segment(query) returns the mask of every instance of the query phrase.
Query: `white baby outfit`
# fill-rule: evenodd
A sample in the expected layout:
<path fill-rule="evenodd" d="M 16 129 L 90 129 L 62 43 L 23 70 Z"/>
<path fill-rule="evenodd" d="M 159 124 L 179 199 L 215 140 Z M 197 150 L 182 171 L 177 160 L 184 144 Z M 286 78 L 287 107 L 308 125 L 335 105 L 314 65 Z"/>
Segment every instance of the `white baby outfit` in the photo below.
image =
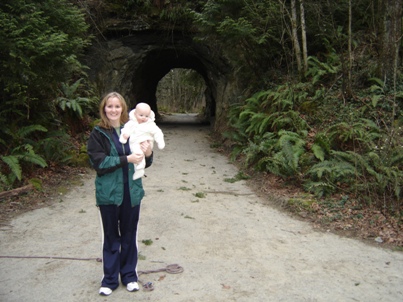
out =
<path fill-rule="evenodd" d="M 135 108 L 129 112 L 129 120 L 122 129 L 119 141 L 124 144 L 127 143 L 127 139 L 123 138 L 123 134 L 129 135 L 130 139 L 129 141 L 131 152 L 137 154 L 142 153 L 142 151 L 139 144 L 145 141 L 150 141 L 152 148 L 154 140 L 157 144 L 159 149 L 163 149 L 165 147 L 164 136 L 162 130 L 156 125 L 155 120 L 155 115 L 153 111 L 151 111 L 150 117 L 147 122 L 142 123 L 138 123 L 138 122 L 135 116 Z M 145 162 L 145 158 L 143 158 L 142 162 L 138 164 L 134 164 L 135 166 L 135 172 L 132 179 L 137 179 L 144 176 Z"/>

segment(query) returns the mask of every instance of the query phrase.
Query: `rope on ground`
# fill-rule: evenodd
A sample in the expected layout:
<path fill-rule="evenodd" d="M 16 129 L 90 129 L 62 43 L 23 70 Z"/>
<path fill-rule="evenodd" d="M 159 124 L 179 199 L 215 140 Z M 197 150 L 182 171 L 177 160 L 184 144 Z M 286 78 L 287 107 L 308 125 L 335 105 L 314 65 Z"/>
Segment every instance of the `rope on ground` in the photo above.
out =
<path fill-rule="evenodd" d="M 143 271 L 139 271 L 138 274 L 139 276 L 143 274 L 148 274 L 153 273 L 160 272 L 164 271 L 171 274 L 176 274 L 181 273 L 185 270 L 180 265 L 176 264 L 171 264 L 169 265 L 168 265 L 164 268 L 152 270 Z"/>
<path fill-rule="evenodd" d="M 204 191 L 205 193 L 218 194 L 225 194 L 237 196 L 241 196 L 254 195 L 254 193 L 240 193 L 232 191 L 222 191 L 210 190 L 212 191 L 206 190 L 208 191 Z"/>
<path fill-rule="evenodd" d="M 98 262 L 102 262 L 102 258 L 90 258 L 70 257 L 48 256 L 18 256 L 0 255 L 0 258 L 13 259 L 47 259 L 66 260 L 89 261 L 94 260 Z M 178 274 L 184 271 L 183 267 L 177 264 L 170 264 L 164 268 L 151 270 L 141 271 L 138 272 L 138 276 L 146 274 L 161 272 L 166 272 L 170 274 Z M 150 291 L 154 290 L 154 286 L 152 282 L 144 282 L 139 279 L 138 278 L 138 282 L 142 285 L 144 291 Z"/>
<path fill-rule="evenodd" d="M 138 276 L 145 275 L 143 274 L 148 274 L 160 272 L 166 272 L 172 274 L 178 274 L 183 272 L 184 271 L 183 267 L 177 264 L 172 264 L 168 265 L 164 268 L 152 270 L 140 271 L 138 272 Z M 144 282 L 139 279 L 138 278 L 138 282 L 143 286 L 143 290 L 147 291 L 151 291 L 154 290 L 154 286 L 152 282 Z"/>
<path fill-rule="evenodd" d="M 49 259 L 66 260 L 70 260 L 89 261 L 94 260 L 98 262 L 102 262 L 102 259 L 100 258 L 86 258 L 72 257 L 68 257 L 50 256 L 8 256 L 0 255 L 0 258 L 21 259 Z"/>

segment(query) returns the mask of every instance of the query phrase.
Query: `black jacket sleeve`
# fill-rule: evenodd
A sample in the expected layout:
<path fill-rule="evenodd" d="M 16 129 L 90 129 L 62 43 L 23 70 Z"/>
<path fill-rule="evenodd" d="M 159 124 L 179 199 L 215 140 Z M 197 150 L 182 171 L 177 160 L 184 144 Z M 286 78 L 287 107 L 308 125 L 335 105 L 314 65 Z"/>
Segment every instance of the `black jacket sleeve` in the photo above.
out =
<path fill-rule="evenodd" d="M 106 135 L 95 129 L 91 133 L 89 139 L 87 143 L 87 152 L 89 156 L 91 166 L 95 169 L 98 175 L 103 175 L 115 171 L 123 166 L 128 164 L 126 156 L 115 156 L 111 155 L 111 141 Z"/>

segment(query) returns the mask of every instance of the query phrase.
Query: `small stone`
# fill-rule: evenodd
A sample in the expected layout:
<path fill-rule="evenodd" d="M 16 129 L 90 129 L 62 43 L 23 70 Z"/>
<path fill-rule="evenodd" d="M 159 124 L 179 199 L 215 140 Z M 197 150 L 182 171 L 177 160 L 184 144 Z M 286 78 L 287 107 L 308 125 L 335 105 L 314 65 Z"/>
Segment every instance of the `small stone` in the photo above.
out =
<path fill-rule="evenodd" d="M 383 239 L 381 237 L 377 237 L 376 236 L 375 241 L 379 243 L 383 243 Z"/>

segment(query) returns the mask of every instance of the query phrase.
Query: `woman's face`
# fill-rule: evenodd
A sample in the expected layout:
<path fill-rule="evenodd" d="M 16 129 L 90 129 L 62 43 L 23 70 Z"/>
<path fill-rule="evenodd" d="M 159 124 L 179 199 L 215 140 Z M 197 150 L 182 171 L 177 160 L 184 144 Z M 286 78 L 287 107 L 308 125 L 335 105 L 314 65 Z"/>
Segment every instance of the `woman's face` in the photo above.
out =
<path fill-rule="evenodd" d="M 122 112 L 122 106 L 120 100 L 116 97 L 112 97 L 107 100 L 104 108 L 106 116 L 114 127 L 116 127 L 120 126 L 120 120 Z"/>

